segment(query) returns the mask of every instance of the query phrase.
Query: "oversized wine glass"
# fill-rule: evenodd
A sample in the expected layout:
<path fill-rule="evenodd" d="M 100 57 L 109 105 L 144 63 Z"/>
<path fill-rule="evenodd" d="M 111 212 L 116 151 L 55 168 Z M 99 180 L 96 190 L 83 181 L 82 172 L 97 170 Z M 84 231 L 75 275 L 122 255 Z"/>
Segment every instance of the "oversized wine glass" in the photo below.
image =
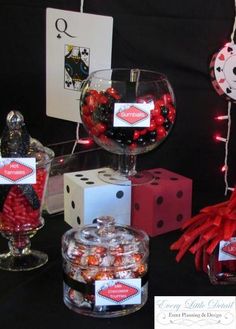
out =
<path fill-rule="evenodd" d="M 80 110 L 82 122 L 97 144 L 106 150 L 117 155 L 118 159 L 117 170 L 100 170 L 99 177 L 105 182 L 124 185 L 129 184 L 141 184 L 149 182 L 153 179 L 152 175 L 148 172 L 137 173 L 136 168 L 136 155 L 151 151 L 156 147 L 167 137 L 170 132 L 175 120 L 176 114 L 174 94 L 171 86 L 167 78 L 164 74 L 152 71 L 137 69 L 107 69 L 93 72 L 83 84 L 81 95 Z"/>
<path fill-rule="evenodd" d="M 31 250 L 31 245 L 30 240 L 44 224 L 44 220 L 42 214 L 43 203 L 51 162 L 54 156 L 54 152 L 50 149 L 43 146 L 40 142 L 29 135 L 26 128 L 22 114 L 18 111 L 10 111 L 7 117 L 7 124 L 3 132 L 0 145 L 0 176 L 10 183 L 0 185 L 0 232 L 8 241 L 9 251 L 0 254 L 0 269 L 12 271 L 25 271 L 40 267 L 46 263 L 48 259 L 47 253 L 35 250 Z M 34 182 L 22 183 L 23 177 L 30 176 L 34 168 L 23 164 L 26 158 L 35 159 L 36 167 L 36 178 Z"/>

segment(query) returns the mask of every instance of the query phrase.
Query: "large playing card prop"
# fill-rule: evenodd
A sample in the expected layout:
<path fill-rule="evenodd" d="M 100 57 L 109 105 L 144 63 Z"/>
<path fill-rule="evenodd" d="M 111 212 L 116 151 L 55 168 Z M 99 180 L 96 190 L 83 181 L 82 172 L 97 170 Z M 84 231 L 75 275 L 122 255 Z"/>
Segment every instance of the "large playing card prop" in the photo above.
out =
<path fill-rule="evenodd" d="M 111 67 L 112 39 L 113 21 L 112 17 L 102 16 L 62 10 L 57 9 L 47 8 L 46 15 L 46 112 L 48 116 L 76 122 L 81 122 L 79 111 L 80 88 L 82 83 L 92 71 Z"/>

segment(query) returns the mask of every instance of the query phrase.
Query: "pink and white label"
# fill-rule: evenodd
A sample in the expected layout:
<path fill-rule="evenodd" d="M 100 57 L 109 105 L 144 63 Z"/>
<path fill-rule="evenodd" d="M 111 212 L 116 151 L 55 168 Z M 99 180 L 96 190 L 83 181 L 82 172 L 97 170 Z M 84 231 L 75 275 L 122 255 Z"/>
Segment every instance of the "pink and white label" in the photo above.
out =
<path fill-rule="evenodd" d="M 7 184 L 35 184 L 36 182 L 36 163 L 35 158 L 0 158 L 0 185 Z"/>
<path fill-rule="evenodd" d="M 234 237 L 227 241 L 223 241 L 225 240 L 220 241 L 219 250 L 219 261 L 234 260 L 236 260 L 236 238 Z"/>
<path fill-rule="evenodd" d="M 97 306 L 120 305 L 128 305 L 141 304 L 141 279 L 126 279 L 122 280 L 116 279 L 118 280 L 101 280 L 95 281 L 95 303 Z"/>
<path fill-rule="evenodd" d="M 149 102 L 151 103 L 115 103 L 114 106 L 114 121 L 113 123 L 114 127 L 150 127 L 150 112 L 154 107 L 153 102 Z"/>

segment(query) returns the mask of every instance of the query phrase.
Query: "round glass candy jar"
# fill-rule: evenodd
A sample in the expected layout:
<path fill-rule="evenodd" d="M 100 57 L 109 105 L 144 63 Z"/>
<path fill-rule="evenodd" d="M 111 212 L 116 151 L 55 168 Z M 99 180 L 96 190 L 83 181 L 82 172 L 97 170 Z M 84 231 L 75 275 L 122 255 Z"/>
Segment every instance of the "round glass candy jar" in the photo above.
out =
<path fill-rule="evenodd" d="M 144 305 L 147 300 L 148 292 L 148 282 L 147 277 L 148 269 L 149 239 L 146 233 L 129 227 L 116 224 L 112 217 L 99 217 L 94 224 L 84 226 L 80 229 L 71 229 L 65 233 L 62 239 L 62 248 L 64 279 L 64 303 L 71 309 L 78 313 L 95 317 L 113 317 L 122 316 L 137 311 Z"/>

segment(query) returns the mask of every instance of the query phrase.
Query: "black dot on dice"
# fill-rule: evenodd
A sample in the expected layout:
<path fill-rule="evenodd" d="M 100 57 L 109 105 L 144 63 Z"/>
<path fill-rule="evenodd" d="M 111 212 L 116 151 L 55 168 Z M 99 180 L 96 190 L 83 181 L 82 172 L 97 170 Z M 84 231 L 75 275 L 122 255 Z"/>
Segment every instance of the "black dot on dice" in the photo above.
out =
<path fill-rule="evenodd" d="M 177 198 L 182 198 L 183 196 L 183 191 L 179 190 L 176 194 Z"/>
<path fill-rule="evenodd" d="M 120 199 L 124 196 L 124 192 L 120 190 L 120 191 L 117 192 L 116 195 L 117 198 Z"/>
<path fill-rule="evenodd" d="M 67 193 L 70 193 L 70 188 L 67 184 L 66 189 Z"/>
<path fill-rule="evenodd" d="M 156 226 L 157 224 L 158 229 L 159 228 L 163 227 L 164 223 L 164 221 L 162 220 L 158 220 Z"/>
<path fill-rule="evenodd" d="M 92 181 L 87 181 L 86 184 L 91 185 L 95 183 Z"/>
<path fill-rule="evenodd" d="M 71 201 L 71 205 L 74 210 L 75 208 L 75 202 L 73 201 Z"/>
<path fill-rule="evenodd" d="M 85 177 L 80 179 L 82 180 L 80 181 L 88 181 L 89 179 Z"/>
<path fill-rule="evenodd" d="M 134 206 L 135 210 L 139 210 L 140 208 L 140 207 L 139 203 L 135 203 Z"/>
<path fill-rule="evenodd" d="M 77 222 L 79 226 L 81 224 L 81 220 L 79 216 L 77 216 Z"/>
<path fill-rule="evenodd" d="M 156 199 L 156 203 L 159 205 L 163 203 L 164 199 L 162 196 L 160 196 Z"/>
<path fill-rule="evenodd" d="M 81 174 L 77 174 L 74 176 L 79 177 L 83 177 L 83 175 Z"/>
<path fill-rule="evenodd" d="M 178 222 L 181 222 L 183 219 L 183 215 L 182 214 L 178 214 L 176 218 L 177 223 Z"/>

